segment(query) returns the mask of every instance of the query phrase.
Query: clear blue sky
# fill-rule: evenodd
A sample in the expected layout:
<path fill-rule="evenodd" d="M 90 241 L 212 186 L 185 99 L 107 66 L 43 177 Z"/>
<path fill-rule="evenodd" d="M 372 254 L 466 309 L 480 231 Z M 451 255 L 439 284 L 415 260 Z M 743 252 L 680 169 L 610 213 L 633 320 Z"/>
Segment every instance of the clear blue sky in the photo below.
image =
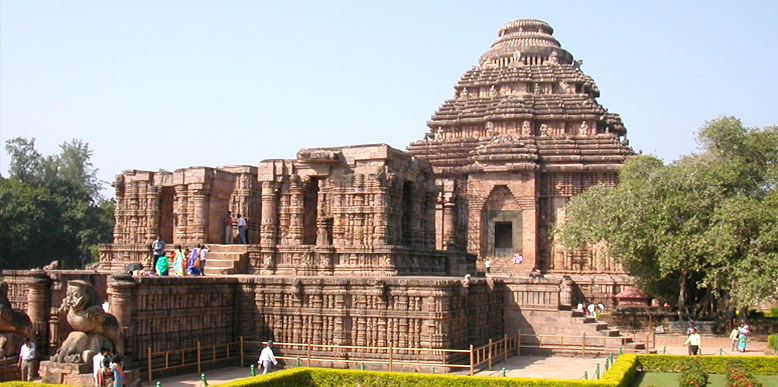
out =
<path fill-rule="evenodd" d="M 37 149 L 44 154 L 58 153 L 60 143 L 79 137 L 95 151 L 92 160 L 102 180 L 110 181 L 124 169 L 171 170 L 190 166 L 253 165 L 267 158 L 293 158 L 300 147 L 385 143 L 403 150 L 408 143 L 424 137 L 426 122 L 445 99 L 453 97 L 453 85 L 489 48 L 501 24 L 517 18 L 535 18 L 549 22 L 562 46 L 584 62 L 583 71 L 594 78 L 601 91 L 600 104 L 622 116 L 632 147 L 671 161 L 695 150 L 694 132 L 707 121 L 721 115 L 735 115 L 748 126 L 768 126 L 778 121 L 778 4 L 769 1 L 729 2 L 714 1 L 676 2 L 497 1 L 493 2 L 417 1 L 366 2 L 298 1 L 0 1 L 0 141 L 19 136 L 36 138 Z M 8 155 L 0 151 L 0 171 L 7 175 Z"/>

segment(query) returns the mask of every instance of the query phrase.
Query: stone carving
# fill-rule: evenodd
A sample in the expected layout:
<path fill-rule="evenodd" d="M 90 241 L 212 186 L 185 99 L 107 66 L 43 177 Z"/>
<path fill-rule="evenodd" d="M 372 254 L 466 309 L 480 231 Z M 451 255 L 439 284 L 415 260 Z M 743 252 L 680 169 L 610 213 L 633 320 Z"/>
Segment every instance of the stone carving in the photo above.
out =
<path fill-rule="evenodd" d="M 580 69 L 583 63 L 583 60 L 579 59 L 580 60 L 575 60 L 572 66 L 573 66 L 574 69 Z"/>
<path fill-rule="evenodd" d="M 58 311 L 66 314 L 67 323 L 76 331 L 71 332 L 51 359 L 54 363 L 89 363 L 92 357 L 103 347 L 109 348 L 115 353 L 124 353 L 120 335 L 119 323 L 114 316 L 105 312 L 97 292 L 90 283 L 79 280 L 68 281 L 67 294 Z"/>
<path fill-rule="evenodd" d="M 548 136 L 549 132 L 548 134 L 549 128 L 548 130 L 548 125 L 544 124 L 542 124 L 539 129 L 540 135 L 543 136 Z"/>
<path fill-rule="evenodd" d="M 529 121 L 525 120 L 522 125 L 522 130 L 521 134 L 527 136 L 532 134 L 531 131 L 531 125 Z"/>
<path fill-rule="evenodd" d="M 579 134 L 582 135 L 589 135 L 591 134 L 588 126 L 585 121 L 583 121 L 579 129 Z"/>
<path fill-rule="evenodd" d="M 555 51 L 552 51 L 552 52 L 547 59 L 547 62 L 548 64 L 557 65 L 559 64 L 558 55 L 559 54 Z"/>
<path fill-rule="evenodd" d="M 494 123 L 490 121 L 486 123 L 485 127 L 486 131 L 486 135 L 487 137 L 491 137 L 495 135 L 494 130 Z"/>
<path fill-rule="evenodd" d="M 29 338 L 34 341 L 34 335 L 30 318 L 22 310 L 13 309 L 7 294 L 10 285 L 4 281 L 0 280 L 0 359 L 7 357 L 13 357 L 18 355 L 18 350 L 22 344 L 24 337 Z"/>
<path fill-rule="evenodd" d="M 329 150 L 319 149 L 306 149 L 298 152 L 297 157 L 298 160 L 309 162 L 338 162 L 338 153 Z"/>

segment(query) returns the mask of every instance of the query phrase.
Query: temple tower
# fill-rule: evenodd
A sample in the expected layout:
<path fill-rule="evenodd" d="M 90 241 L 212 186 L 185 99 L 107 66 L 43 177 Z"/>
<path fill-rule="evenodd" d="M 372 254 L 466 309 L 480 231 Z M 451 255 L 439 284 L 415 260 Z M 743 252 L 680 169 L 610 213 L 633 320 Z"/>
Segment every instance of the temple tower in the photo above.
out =
<path fill-rule="evenodd" d="M 564 206 L 572 196 L 600 183 L 615 184 L 618 170 L 626 158 L 634 153 L 626 141 L 626 130 L 618 114 L 610 113 L 596 101 L 600 93 L 593 79 L 582 72 L 581 65 L 552 35 L 554 30 L 547 23 L 533 19 L 519 19 L 504 24 L 498 31 L 498 37 L 489 50 L 480 57 L 479 64 L 466 72 L 455 86 L 454 98 L 445 101 L 427 124 L 430 130 L 422 140 L 411 143 L 407 152 L 431 162 L 440 193 L 436 216 L 438 230 L 436 245 L 451 250 L 466 250 L 483 260 L 490 257 L 493 272 L 516 274 L 536 269 L 546 272 L 600 273 L 622 271 L 607 258 L 586 250 L 570 255 L 554 244 L 552 230 L 564 221 Z M 521 255 L 523 262 L 518 264 L 512 259 Z"/>

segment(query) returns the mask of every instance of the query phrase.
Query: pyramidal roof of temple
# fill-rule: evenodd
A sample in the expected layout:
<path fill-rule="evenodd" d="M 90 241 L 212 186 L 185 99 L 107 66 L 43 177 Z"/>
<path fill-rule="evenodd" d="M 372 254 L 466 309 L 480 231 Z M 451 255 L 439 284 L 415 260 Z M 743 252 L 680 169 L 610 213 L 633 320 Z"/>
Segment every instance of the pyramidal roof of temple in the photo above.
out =
<path fill-rule="evenodd" d="M 504 24 L 498 30 L 498 38 L 480 58 L 477 65 L 467 71 L 455 85 L 453 98 L 445 101 L 427 123 L 430 130 L 422 140 L 411 143 L 407 148 L 409 153 L 429 160 L 437 172 L 463 173 L 492 169 L 561 169 L 568 170 L 617 169 L 624 159 L 633 153 L 625 138 L 626 130 L 619 115 L 608 111 L 595 100 L 601 95 L 593 79 L 581 71 L 582 61 L 575 61 L 572 54 L 565 50 L 553 35 L 553 28 L 545 22 L 534 19 L 517 19 Z"/>

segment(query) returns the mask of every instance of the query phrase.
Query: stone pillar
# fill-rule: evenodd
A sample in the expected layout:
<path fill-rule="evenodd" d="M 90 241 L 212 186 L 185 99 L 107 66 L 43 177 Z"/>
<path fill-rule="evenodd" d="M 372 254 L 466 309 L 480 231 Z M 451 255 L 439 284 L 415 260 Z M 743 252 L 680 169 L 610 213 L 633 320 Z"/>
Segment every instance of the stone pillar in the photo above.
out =
<path fill-rule="evenodd" d="M 443 211 L 443 250 L 454 250 L 456 246 L 455 235 L 455 204 L 453 198 L 449 195 L 445 195 L 443 205 L 442 203 Z"/>
<path fill-rule="evenodd" d="M 146 232 L 146 243 L 151 243 L 157 237 L 160 232 L 161 210 L 160 206 L 161 204 L 161 195 L 162 187 L 150 185 L 147 189 L 146 198 L 146 205 L 149 222 Z"/>
<path fill-rule="evenodd" d="M 189 228 L 189 237 L 197 242 L 207 242 L 210 207 L 210 192 L 204 188 L 201 184 L 189 185 L 193 209 L 192 218 L 192 222 Z"/>
<path fill-rule="evenodd" d="M 305 184 L 299 175 L 290 175 L 290 199 L 289 210 L 290 216 L 289 235 L 289 239 L 288 243 L 291 245 L 302 245 L 303 241 L 304 205 L 304 188 Z"/>
<path fill-rule="evenodd" d="M 418 184 L 414 184 L 411 196 L 411 219 L 410 226 L 411 230 L 410 237 L 410 242 L 412 246 L 421 246 L 424 235 L 423 224 L 422 220 L 426 215 L 424 211 L 423 204 L 426 195 L 425 193 Z"/>
<path fill-rule="evenodd" d="M 425 210 L 424 233 L 424 248 L 435 248 L 435 235 L 436 231 L 435 227 L 436 205 L 436 195 L 434 191 L 428 191 L 425 195 L 425 200 L 424 204 Z"/>
<path fill-rule="evenodd" d="M 261 202 L 262 203 L 261 216 L 260 245 L 266 247 L 274 246 L 276 244 L 277 236 L 277 184 L 273 181 L 262 181 Z"/>
<path fill-rule="evenodd" d="M 49 302 L 51 297 L 49 287 L 51 280 L 46 272 L 40 269 L 34 269 L 29 272 L 29 277 L 27 281 L 28 290 L 27 297 L 27 313 L 32 323 L 36 343 L 40 349 L 41 354 L 47 354 L 49 333 L 49 315 L 50 307 Z"/>
<path fill-rule="evenodd" d="M 178 243 L 183 244 L 187 243 L 187 217 L 188 213 L 187 202 L 188 202 L 186 186 L 181 184 L 175 186 L 175 190 L 177 205 L 174 209 L 174 217 L 175 227 L 173 241 L 174 245 Z"/>
<path fill-rule="evenodd" d="M 123 354 L 128 357 L 133 357 L 133 348 L 131 347 L 133 334 L 132 327 L 133 296 L 133 292 L 136 284 L 131 274 L 122 272 L 113 274 L 109 278 L 107 292 L 111 296 L 110 305 L 110 313 L 115 316 L 119 324 L 122 343 L 115 343 L 117 346 L 116 351 Z"/>

